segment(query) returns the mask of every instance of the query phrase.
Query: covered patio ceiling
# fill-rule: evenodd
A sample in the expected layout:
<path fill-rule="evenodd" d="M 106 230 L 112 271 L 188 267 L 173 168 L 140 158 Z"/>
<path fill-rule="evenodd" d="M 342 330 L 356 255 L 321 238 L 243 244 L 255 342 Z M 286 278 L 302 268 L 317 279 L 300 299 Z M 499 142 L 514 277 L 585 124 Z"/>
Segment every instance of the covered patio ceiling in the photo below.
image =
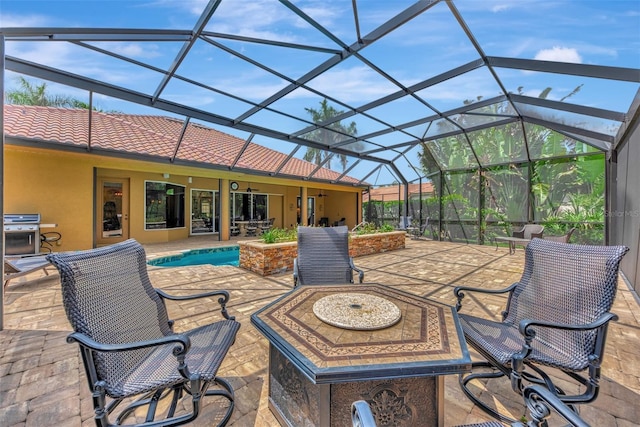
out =
<path fill-rule="evenodd" d="M 349 185 L 377 185 L 415 181 L 441 171 L 467 170 L 540 159 L 610 151 L 624 136 L 640 105 L 640 12 L 637 1 L 530 1 L 508 2 L 467 0 L 413 1 L 333 0 L 329 1 L 225 0 L 170 2 L 144 2 L 3 0 L 0 32 L 4 54 L 4 91 L 16 84 L 11 77 L 29 76 L 50 82 L 57 93 L 70 95 L 101 111 L 168 115 L 187 122 L 203 124 L 288 154 L 287 160 L 272 170 L 255 172 L 276 177 L 291 158 L 302 158 L 310 148 L 317 150 L 319 165 L 306 179 L 321 182 L 315 175 L 322 166 L 342 173 L 334 182 Z"/>

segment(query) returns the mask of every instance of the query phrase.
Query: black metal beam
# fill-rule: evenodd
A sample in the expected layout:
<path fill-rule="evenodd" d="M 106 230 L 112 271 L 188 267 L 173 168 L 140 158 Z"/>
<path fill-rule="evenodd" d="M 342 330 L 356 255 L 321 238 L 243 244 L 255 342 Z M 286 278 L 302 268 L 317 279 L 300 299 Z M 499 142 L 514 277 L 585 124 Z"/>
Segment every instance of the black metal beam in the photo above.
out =
<path fill-rule="evenodd" d="M 186 40 L 169 68 L 167 73 L 158 86 L 152 98 L 152 103 L 155 103 L 170 80 L 175 73 L 182 62 L 204 29 L 209 20 L 219 5 L 222 0 L 210 0 L 196 23 L 192 32 L 192 38 L 187 41 Z"/>
<path fill-rule="evenodd" d="M 487 62 L 494 67 L 505 68 L 552 73 L 568 75 L 572 75 L 630 82 L 640 83 L 640 69 L 606 66 L 549 61 L 515 58 L 510 58 L 487 56 Z"/>

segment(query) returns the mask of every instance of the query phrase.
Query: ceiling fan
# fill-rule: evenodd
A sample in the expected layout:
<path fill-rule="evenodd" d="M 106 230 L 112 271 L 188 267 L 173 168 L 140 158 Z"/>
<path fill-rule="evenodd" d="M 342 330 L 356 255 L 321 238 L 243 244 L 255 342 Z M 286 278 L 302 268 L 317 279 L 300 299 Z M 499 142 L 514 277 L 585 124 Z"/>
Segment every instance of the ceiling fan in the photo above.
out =
<path fill-rule="evenodd" d="M 324 195 L 321 190 L 320 193 L 316 196 L 319 198 L 326 197 L 330 196 L 329 195 L 325 193 Z"/>
<path fill-rule="evenodd" d="M 259 189 L 255 188 L 251 188 L 250 183 L 249 183 L 247 188 L 246 191 L 248 193 L 250 193 L 254 191 L 260 191 Z"/>

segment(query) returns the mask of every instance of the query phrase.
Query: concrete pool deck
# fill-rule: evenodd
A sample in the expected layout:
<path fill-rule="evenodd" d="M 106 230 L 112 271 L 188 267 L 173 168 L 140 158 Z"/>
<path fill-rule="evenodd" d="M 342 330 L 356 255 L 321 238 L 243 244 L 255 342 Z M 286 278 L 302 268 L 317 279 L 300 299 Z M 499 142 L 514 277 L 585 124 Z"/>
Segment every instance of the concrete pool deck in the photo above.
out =
<path fill-rule="evenodd" d="M 71 332 L 61 302 L 59 278 L 50 267 L 50 277 L 40 272 L 11 281 L 5 290 L 5 329 L 0 332 L 0 426 L 94 426 L 90 395 L 76 345 L 67 344 L 64 338 Z M 292 288 L 293 282 L 291 272 L 265 277 L 234 267 L 201 266 L 166 268 L 149 266 L 149 273 L 154 285 L 171 293 L 182 294 L 222 288 L 231 292 L 229 310 L 242 324 L 237 339 L 219 371 L 220 375 L 230 380 L 236 392 L 236 407 L 229 425 L 234 427 L 279 425 L 267 407 L 268 375 L 268 341 L 250 324 L 250 315 Z M 365 282 L 377 282 L 451 305 L 455 304 L 452 289 L 457 284 L 500 289 L 519 279 L 524 261 L 523 250 L 509 256 L 507 248 L 407 239 L 405 249 L 355 258 L 355 264 L 365 271 Z M 621 279 L 613 310 L 621 319 L 611 324 L 602 369 L 601 394 L 595 402 L 580 407 L 581 416 L 593 426 L 631 427 L 640 424 L 640 358 L 640 306 L 635 295 Z M 445 378 L 445 426 L 490 420 L 464 396 L 454 375 Z M 179 330 L 216 320 L 220 316 L 214 310 L 215 305 L 192 301 L 170 304 L 169 311 Z M 524 413 L 523 405 L 507 383 L 494 381 L 480 385 L 485 395 L 498 406 L 518 417 Z M 180 250 L 232 245 L 236 242 L 218 242 L 202 236 L 183 241 L 164 244 L 144 245 L 149 257 L 168 255 Z M 477 309 L 496 316 L 504 305 L 502 297 L 484 296 L 480 299 L 468 298 L 469 310 Z M 205 400 L 203 412 L 192 426 L 210 426 L 216 407 Z"/>

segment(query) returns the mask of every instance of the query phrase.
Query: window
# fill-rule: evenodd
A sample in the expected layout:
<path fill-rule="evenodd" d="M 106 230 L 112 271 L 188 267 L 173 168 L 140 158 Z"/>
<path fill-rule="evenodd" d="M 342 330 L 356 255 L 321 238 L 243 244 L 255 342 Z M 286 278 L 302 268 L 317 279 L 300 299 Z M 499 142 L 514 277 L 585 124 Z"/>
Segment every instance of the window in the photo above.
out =
<path fill-rule="evenodd" d="M 231 194 L 231 215 L 232 221 L 247 220 L 255 219 L 256 220 L 264 220 L 268 218 L 268 195 L 264 194 L 233 192 Z"/>
<path fill-rule="evenodd" d="M 185 187 L 183 186 L 161 182 L 145 181 L 145 197 L 146 201 L 145 212 L 145 229 L 164 229 L 185 227 Z"/>

